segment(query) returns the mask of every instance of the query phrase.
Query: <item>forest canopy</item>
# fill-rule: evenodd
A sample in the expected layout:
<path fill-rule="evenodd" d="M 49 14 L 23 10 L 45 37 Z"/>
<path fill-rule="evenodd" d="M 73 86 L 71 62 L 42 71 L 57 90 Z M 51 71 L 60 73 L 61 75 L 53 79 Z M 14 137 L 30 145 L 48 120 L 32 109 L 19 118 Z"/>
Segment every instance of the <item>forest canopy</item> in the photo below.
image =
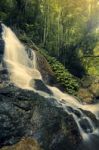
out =
<path fill-rule="evenodd" d="M 99 18 L 99 0 L 43 0 L 0 0 L 0 20 L 2 21 L 9 26 L 13 28 L 20 37 L 20 39 L 26 42 L 31 42 L 31 41 L 35 43 L 40 47 L 44 48 L 49 54 L 50 55 L 55 57 L 74 75 L 81 78 L 85 74 L 92 74 L 92 73 L 96 75 L 99 74 Z"/>

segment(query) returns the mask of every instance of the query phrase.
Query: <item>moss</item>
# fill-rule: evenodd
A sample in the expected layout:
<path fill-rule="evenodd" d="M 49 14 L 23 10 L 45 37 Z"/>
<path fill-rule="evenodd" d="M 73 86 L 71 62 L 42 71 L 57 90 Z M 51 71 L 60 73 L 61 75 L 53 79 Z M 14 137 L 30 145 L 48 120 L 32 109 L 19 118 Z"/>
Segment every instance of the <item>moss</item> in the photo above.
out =
<path fill-rule="evenodd" d="M 1 150 L 42 150 L 38 144 L 37 141 L 34 140 L 30 138 L 25 138 L 23 139 L 18 143 L 12 146 L 5 147 L 0 149 Z"/>
<path fill-rule="evenodd" d="M 87 103 L 89 104 L 94 102 L 93 94 L 92 93 L 91 94 L 89 90 L 85 88 L 84 90 L 84 88 L 80 88 L 77 94 L 78 94 L 78 96 L 82 102 Z"/>

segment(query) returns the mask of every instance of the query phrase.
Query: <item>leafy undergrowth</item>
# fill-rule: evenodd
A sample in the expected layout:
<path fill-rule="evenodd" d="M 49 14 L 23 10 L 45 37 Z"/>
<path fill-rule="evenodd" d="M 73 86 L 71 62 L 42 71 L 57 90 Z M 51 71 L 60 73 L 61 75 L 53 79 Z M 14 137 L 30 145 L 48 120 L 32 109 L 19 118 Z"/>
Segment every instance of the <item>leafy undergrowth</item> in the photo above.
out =
<path fill-rule="evenodd" d="M 71 74 L 57 59 L 56 61 L 56 58 L 49 56 L 47 52 L 43 50 L 40 50 L 40 53 L 43 54 L 49 63 L 55 75 L 57 81 L 64 89 L 64 90 L 70 94 L 76 95 L 75 94 L 77 90 L 78 92 L 79 86 L 79 82 L 76 77 Z"/>

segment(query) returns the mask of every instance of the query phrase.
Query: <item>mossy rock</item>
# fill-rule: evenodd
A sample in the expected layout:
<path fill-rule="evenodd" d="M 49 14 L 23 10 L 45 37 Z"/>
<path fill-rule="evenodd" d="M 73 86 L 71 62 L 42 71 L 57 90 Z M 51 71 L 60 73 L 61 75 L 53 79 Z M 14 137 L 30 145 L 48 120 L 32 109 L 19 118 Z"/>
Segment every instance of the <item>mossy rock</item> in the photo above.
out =
<path fill-rule="evenodd" d="M 95 101 L 99 99 L 99 77 L 95 76 L 85 76 L 81 81 L 81 86 L 78 91 L 77 94 L 77 95 L 83 102 L 88 103 L 92 103 L 97 102 Z"/>
<path fill-rule="evenodd" d="M 9 146 L 1 148 L 0 150 L 44 150 L 42 149 L 41 149 L 37 141 L 31 138 L 22 138 L 24 139 L 20 139 L 22 140 L 16 144 L 12 146 Z"/>
<path fill-rule="evenodd" d="M 99 97 L 99 83 L 94 83 L 90 86 L 90 90 L 91 92 L 94 96 L 95 97 Z"/>
<path fill-rule="evenodd" d="M 89 104 L 94 102 L 93 93 L 92 95 L 88 89 L 80 88 L 78 92 L 77 91 L 77 95 L 81 100 L 81 101 L 85 103 L 89 103 Z"/>
<path fill-rule="evenodd" d="M 95 77 L 89 76 L 84 76 L 81 81 L 81 85 L 83 88 L 87 88 L 92 84 L 95 79 Z"/>

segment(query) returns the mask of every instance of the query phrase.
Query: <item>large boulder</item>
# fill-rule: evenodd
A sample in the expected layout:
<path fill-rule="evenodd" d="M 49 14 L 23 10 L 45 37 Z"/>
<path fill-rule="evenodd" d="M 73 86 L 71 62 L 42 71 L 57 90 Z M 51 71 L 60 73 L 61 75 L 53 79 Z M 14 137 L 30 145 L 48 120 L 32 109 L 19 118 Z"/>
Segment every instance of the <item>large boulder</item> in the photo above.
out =
<path fill-rule="evenodd" d="M 11 85 L 4 87 L 0 88 L 0 147 L 6 146 L 7 145 L 11 145 L 15 144 L 21 140 L 21 139 L 26 137 L 35 139 L 44 150 L 72 150 L 76 149 L 77 145 L 81 142 L 81 138 L 77 125 L 74 120 L 72 116 L 67 114 L 57 103 L 57 101 L 52 98 L 45 98 L 36 93 L 32 91 L 24 90 L 17 88 L 12 85 Z"/>
<path fill-rule="evenodd" d="M 89 103 L 94 103 L 98 101 L 99 101 L 99 77 L 97 76 L 85 76 L 81 81 L 81 88 L 78 90 L 77 95 L 83 102 L 87 103 L 91 104 Z"/>

